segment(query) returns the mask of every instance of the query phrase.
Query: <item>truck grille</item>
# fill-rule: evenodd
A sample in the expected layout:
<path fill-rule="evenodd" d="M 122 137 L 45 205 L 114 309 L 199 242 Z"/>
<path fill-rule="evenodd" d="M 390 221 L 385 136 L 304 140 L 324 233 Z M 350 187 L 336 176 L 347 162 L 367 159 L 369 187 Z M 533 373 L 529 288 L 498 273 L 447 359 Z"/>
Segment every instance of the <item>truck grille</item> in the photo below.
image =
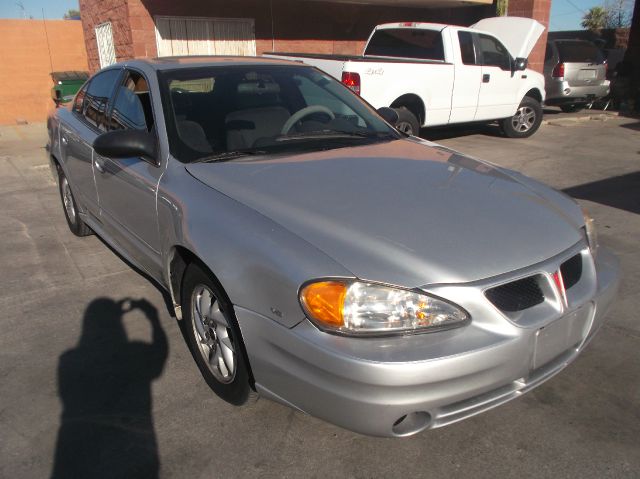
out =
<path fill-rule="evenodd" d="M 566 290 L 570 289 L 573 286 L 578 283 L 582 275 L 582 258 L 581 254 L 577 254 L 568 260 L 563 263 L 560 268 L 563 279 L 564 285 Z"/>
<path fill-rule="evenodd" d="M 542 279 L 540 275 L 535 275 L 489 289 L 485 293 L 486 297 L 499 309 L 505 312 L 515 312 L 525 310 L 543 302 L 545 298 L 542 290 L 539 285 L 539 281 Z"/>

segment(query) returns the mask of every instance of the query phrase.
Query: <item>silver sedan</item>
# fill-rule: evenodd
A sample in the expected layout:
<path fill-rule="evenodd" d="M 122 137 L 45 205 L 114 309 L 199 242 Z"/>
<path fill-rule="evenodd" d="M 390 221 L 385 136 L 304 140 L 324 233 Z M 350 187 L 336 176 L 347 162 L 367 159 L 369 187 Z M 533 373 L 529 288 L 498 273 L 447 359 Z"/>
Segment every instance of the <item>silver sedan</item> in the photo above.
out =
<path fill-rule="evenodd" d="M 360 433 L 384 436 L 405 436 L 465 419 L 519 396 L 553 376 L 575 359 L 601 326 L 618 285 L 618 262 L 607 249 L 598 246 L 592 221 L 572 199 L 527 177 L 399 132 L 390 126 L 397 117 L 392 109 L 376 111 L 340 83 L 316 69 L 296 63 L 256 58 L 193 58 L 128 61 L 100 71 L 87 82 L 68 109 L 58 109 L 49 119 L 49 152 L 68 225 L 77 236 L 95 233 L 169 292 L 196 363 L 213 392 L 233 404 L 243 404 L 252 392 Z"/>

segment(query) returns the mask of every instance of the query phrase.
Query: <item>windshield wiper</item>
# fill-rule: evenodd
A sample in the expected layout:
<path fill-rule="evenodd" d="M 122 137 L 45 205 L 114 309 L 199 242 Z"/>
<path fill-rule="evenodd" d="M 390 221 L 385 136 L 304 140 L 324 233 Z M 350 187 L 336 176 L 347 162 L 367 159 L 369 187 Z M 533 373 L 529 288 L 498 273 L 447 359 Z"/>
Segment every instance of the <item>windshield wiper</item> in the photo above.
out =
<path fill-rule="evenodd" d="M 261 150 L 236 150 L 232 151 L 223 152 L 212 155 L 206 157 L 200 158 L 191 162 L 192 163 L 208 163 L 223 162 L 232 160 L 238 158 L 248 156 L 263 155 L 268 152 Z"/>
<path fill-rule="evenodd" d="M 377 139 L 393 138 L 395 136 L 392 133 L 386 132 L 350 131 L 336 130 L 319 130 L 315 131 L 296 133 L 297 134 L 282 135 L 276 138 L 275 141 L 283 141 L 305 139 L 316 139 L 320 138 L 324 139 L 337 138 L 354 138 Z"/>

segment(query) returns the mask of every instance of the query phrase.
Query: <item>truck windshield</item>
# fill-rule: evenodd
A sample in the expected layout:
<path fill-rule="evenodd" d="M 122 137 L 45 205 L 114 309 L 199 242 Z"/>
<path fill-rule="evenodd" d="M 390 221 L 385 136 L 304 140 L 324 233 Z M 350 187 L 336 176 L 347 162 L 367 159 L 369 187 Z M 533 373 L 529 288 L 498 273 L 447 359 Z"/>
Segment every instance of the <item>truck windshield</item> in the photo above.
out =
<path fill-rule="evenodd" d="M 600 50 L 592 43 L 584 41 L 562 41 L 557 43 L 560 62 L 574 63 L 602 63 L 604 58 Z"/>
<path fill-rule="evenodd" d="M 444 51 L 442 37 L 440 31 L 414 28 L 398 28 L 396 29 L 381 29 L 376 31 L 369 42 L 365 51 L 365 56 L 376 56 L 409 58 L 444 61 Z"/>
<path fill-rule="evenodd" d="M 316 69 L 304 66 L 272 65 L 231 65 L 222 67 L 194 67 L 159 72 L 168 137 L 172 155 L 182 162 L 205 161 L 225 161 L 250 155 L 287 152 L 300 150 L 337 148 L 361 143 L 399 138 L 397 131 L 388 125 L 372 108 L 339 82 Z"/>

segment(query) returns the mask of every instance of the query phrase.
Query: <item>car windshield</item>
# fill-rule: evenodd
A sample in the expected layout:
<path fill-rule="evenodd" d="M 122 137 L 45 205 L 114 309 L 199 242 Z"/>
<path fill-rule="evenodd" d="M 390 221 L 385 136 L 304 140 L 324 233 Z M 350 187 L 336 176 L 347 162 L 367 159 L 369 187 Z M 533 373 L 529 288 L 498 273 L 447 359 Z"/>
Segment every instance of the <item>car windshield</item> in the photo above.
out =
<path fill-rule="evenodd" d="M 375 110 L 337 81 L 316 69 L 304 66 L 270 65 L 250 65 L 180 69 L 159 72 L 168 136 L 172 155 L 182 162 L 223 161 L 256 154 L 285 154 L 300 151 L 329 149 L 399 138 L 399 134 L 380 117 Z"/>
<path fill-rule="evenodd" d="M 602 53 L 594 44 L 584 41 L 563 41 L 557 42 L 557 46 L 559 54 L 560 62 L 575 63 L 602 63 L 604 60 Z"/>

